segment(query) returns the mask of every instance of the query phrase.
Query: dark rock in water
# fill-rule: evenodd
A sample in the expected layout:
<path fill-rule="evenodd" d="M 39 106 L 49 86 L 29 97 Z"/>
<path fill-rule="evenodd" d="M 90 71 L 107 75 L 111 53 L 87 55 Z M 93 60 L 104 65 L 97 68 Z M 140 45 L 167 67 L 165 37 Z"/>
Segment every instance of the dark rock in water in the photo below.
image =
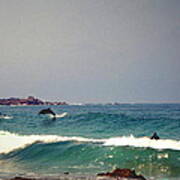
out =
<path fill-rule="evenodd" d="M 41 110 L 38 114 L 51 114 L 55 116 L 56 114 L 49 108 Z"/>
<path fill-rule="evenodd" d="M 118 168 L 113 171 L 111 172 L 97 174 L 97 176 L 106 176 L 116 178 L 128 178 L 140 180 L 147 180 L 141 175 L 137 175 L 134 170 L 126 169 L 122 169 Z"/>
<path fill-rule="evenodd" d="M 11 180 L 37 180 L 35 178 L 31 178 L 21 177 L 15 177 L 10 179 Z"/>
<path fill-rule="evenodd" d="M 155 139 L 156 140 L 160 139 L 156 132 L 154 133 L 153 134 L 150 139 Z"/>

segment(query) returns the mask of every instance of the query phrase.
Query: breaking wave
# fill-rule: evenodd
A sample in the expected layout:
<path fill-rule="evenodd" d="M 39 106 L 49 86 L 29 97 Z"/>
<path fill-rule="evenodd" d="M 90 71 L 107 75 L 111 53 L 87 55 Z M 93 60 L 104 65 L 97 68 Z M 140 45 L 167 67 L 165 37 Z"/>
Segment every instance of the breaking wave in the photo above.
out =
<path fill-rule="evenodd" d="M 80 137 L 71 137 L 52 135 L 21 135 L 4 131 L 0 131 L 0 144 L 1 148 L 0 149 L 0 153 L 8 153 L 17 149 L 23 148 L 37 142 L 49 143 L 67 141 L 71 141 L 88 142 L 105 142 L 102 140 L 91 139 Z"/>
<path fill-rule="evenodd" d="M 117 137 L 108 139 L 104 144 L 106 146 L 125 146 L 142 147 L 146 148 L 161 149 L 165 149 L 180 150 L 180 141 L 175 140 L 167 139 L 151 140 L 151 139 L 147 137 L 143 137 L 137 138 L 132 135 L 128 137 L 124 136 L 125 137 Z"/>
<path fill-rule="evenodd" d="M 126 146 L 141 147 L 145 148 L 162 149 L 180 150 L 180 141 L 168 139 L 152 140 L 147 137 L 142 137 L 138 138 L 133 136 L 134 135 L 128 136 L 116 137 L 105 139 L 97 139 L 80 137 L 76 137 L 74 136 L 70 137 L 66 136 L 50 135 L 21 135 L 13 133 L 11 133 L 7 131 L 0 131 L 0 153 L 4 153 L 5 154 L 11 152 L 15 150 L 24 148 L 38 142 L 48 143 L 61 142 L 70 141 L 74 141 L 86 143 L 99 143 L 103 146 Z"/>

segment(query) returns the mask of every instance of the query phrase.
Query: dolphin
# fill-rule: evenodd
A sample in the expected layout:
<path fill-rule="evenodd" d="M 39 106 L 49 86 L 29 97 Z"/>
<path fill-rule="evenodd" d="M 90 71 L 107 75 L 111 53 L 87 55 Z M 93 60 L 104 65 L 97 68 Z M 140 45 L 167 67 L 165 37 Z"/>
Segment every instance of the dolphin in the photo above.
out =
<path fill-rule="evenodd" d="M 43 109 L 38 113 L 39 115 L 42 114 L 52 114 L 55 118 L 56 114 L 49 108 L 45 109 Z"/>

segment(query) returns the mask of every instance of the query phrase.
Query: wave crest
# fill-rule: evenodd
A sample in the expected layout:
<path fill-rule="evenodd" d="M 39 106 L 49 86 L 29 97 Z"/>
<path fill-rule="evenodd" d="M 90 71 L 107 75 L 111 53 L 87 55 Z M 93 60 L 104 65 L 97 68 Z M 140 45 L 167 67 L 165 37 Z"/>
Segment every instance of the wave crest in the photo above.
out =
<path fill-rule="evenodd" d="M 165 149 L 180 150 L 180 141 L 168 139 L 151 140 L 149 137 L 143 137 L 137 138 L 132 135 L 128 137 L 125 137 L 127 136 L 111 138 L 107 140 L 104 144 L 106 146 L 125 146 L 142 147 L 146 148 L 161 149 Z"/>
<path fill-rule="evenodd" d="M 34 143 L 38 142 L 49 143 L 67 141 L 71 141 L 88 142 L 105 142 L 102 140 L 85 138 L 81 137 L 70 137 L 54 135 L 21 135 L 13 133 L 11 133 L 7 131 L 0 131 L 0 153 L 8 153 L 17 149 L 24 148 Z"/>
<path fill-rule="evenodd" d="M 76 137 L 74 136 L 70 137 L 54 135 L 21 135 L 13 133 L 11 133 L 7 131 L 0 131 L 0 153 L 4 153 L 5 154 L 18 149 L 24 148 L 37 142 L 50 143 L 59 142 L 70 141 L 74 141 L 88 143 L 86 142 L 95 143 L 102 143 L 103 146 L 127 146 L 140 147 L 158 149 L 165 149 L 180 150 L 180 141 L 168 139 L 152 140 L 147 137 L 143 137 L 137 138 L 132 135 L 130 136 L 115 137 L 107 139 L 97 139 L 80 137 Z"/>

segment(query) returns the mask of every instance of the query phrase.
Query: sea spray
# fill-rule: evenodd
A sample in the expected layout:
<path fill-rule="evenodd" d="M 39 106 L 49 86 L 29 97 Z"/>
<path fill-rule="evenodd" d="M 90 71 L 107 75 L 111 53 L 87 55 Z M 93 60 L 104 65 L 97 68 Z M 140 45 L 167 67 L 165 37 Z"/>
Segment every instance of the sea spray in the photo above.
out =
<path fill-rule="evenodd" d="M 68 113 L 67 112 L 63 112 L 65 113 L 57 114 L 55 116 L 51 114 L 48 115 L 52 118 L 65 118 L 63 117 L 68 116 Z"/>

